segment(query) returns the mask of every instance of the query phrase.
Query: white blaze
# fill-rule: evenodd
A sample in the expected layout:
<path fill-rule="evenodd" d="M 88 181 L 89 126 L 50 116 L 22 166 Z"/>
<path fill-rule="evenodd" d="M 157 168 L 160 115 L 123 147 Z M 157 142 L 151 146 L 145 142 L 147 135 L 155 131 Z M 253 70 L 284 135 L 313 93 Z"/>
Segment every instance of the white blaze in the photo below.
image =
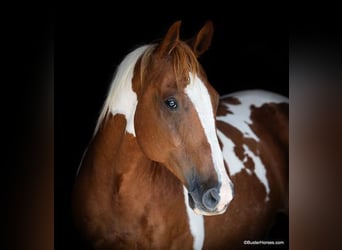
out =
<path fill-rule="evenodd" d="M 222 153 L 217 137 L 215 124 L 215 120 L 210 96 L 208 90 L 204 84 L 197 76 L 190 73 L 190 82 L 185 89 L 185 93 L 187 94 L 191 101 L 197 113 L 198 113 L 199 119 L 203 128 L 209 144 L 210 146 L 213 163 L 216 172 L 218 177 L 218 180 L 221 184 L 220 191 L 219 189 L 220 200 L 217 206 L 217 210 L 223 213 L 226 205 L 231 201 L 233 197 L 232 190 L 230 186 L 231 181 L 230 180 L 225 169 Z"/>

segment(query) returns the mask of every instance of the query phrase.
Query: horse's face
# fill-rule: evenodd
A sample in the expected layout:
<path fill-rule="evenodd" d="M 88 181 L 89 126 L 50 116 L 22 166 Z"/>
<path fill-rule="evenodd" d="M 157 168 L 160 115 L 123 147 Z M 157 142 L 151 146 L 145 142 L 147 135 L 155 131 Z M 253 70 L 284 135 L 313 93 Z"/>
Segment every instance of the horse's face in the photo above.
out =
<path fill-rule="evenodd" d="M 179 179 L 187 189 L 189 193 L 189 205 L 199 214 L 211 215 L 223 213 L 226 209 L 233 196 L 232 185 L 225 170 L 221 151 L 216 134 L 215 117 L 219 99 L 217 92 L 212 88 L 198 63 L 194 52 L 184 43 L 177 40 L 178 44 L 173 47 L 174 53 L 165 53 L 163 46 L 164 42 L 156 48 L 142 74 L 140 73 L 141 68 L 136 70 L 133 82 L 140 82 L 136 85 L 138 96 L 138 102 L 135 115 L 135 130 L 138 142 L 142 150 L 150 159 L 161 163 Z M 178 60 L 180 55 L 190 53 L 185 62 L 188 67 L 178 70 L 174 66 L 182 67 L 182 59 Z M 188 65 L 192 63 L 197 64 L 194 66 Z M 171 26 L 169 33 L 173 31 Z M 143 78 L 139 81 L 141 74 Z"/>

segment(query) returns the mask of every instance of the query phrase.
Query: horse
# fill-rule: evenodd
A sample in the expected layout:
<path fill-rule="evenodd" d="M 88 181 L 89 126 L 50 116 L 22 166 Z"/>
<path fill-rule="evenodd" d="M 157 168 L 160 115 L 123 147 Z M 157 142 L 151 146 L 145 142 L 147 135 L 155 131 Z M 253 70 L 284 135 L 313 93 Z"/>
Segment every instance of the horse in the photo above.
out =
<path fill-rule="evenodd" d="M 82 158 L 75 180 L 72 196 L 73 221 L 76 229 L 91 249 L 237 249 L 245 246 L 246 241 L 262 239 L 279 211 L 288 212 L 288 119 L 289 99 L 279 94 L 260 89 L 243 90 L 222 96 L 211 85 L 198 58 L 210 47 L 213 34 L 213 23 L 209 19 L 192 39 L 180 40 L 181 21 L 174 22 L 159 42 L 138 47 L 126 55 L 116 70 L 97 122 L 94 133 Z"/>

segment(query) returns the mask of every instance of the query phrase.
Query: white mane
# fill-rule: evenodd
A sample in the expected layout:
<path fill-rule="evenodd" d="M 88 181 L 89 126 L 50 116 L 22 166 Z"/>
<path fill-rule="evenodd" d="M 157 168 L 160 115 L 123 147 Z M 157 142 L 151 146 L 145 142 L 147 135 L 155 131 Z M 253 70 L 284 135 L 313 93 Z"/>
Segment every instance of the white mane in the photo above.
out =
<path fill-rule="evenodd" d="M 127 122 L 126 131 L 134 135 L 135 135 L 134 128 L 134 117 L 135 109 L 137 102 L 136 94 L 132 89 L 132 79 L 135 65 L 138 60 L 147 50 L 154 45 L 144 45 L 134 50 L 127 55 L 120 64 L 117 69 L 115 74 L 105 101 L 99 116 L 96 126 L 94 134 L 96 134 L 102 122 L 106 117 L 109 111 L 114 115 L 118 113 L 125 115 Z"/>

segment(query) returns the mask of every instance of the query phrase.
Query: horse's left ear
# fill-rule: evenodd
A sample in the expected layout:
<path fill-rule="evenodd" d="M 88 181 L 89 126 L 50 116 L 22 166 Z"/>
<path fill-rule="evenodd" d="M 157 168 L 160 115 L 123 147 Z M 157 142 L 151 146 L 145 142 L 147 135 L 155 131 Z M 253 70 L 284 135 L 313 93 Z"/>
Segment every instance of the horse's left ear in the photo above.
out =
<path fill-rule="evenodd" d="M 212 21 L 210 20 L 208 20 L 201 29 L 195 37 L 188 42 L 190 46 L 194 52 L 197 57 L 198 57 L 208 50 L 209 46 L 210 46 L 213 34 L 213 30 L 214 30 Z"/>

